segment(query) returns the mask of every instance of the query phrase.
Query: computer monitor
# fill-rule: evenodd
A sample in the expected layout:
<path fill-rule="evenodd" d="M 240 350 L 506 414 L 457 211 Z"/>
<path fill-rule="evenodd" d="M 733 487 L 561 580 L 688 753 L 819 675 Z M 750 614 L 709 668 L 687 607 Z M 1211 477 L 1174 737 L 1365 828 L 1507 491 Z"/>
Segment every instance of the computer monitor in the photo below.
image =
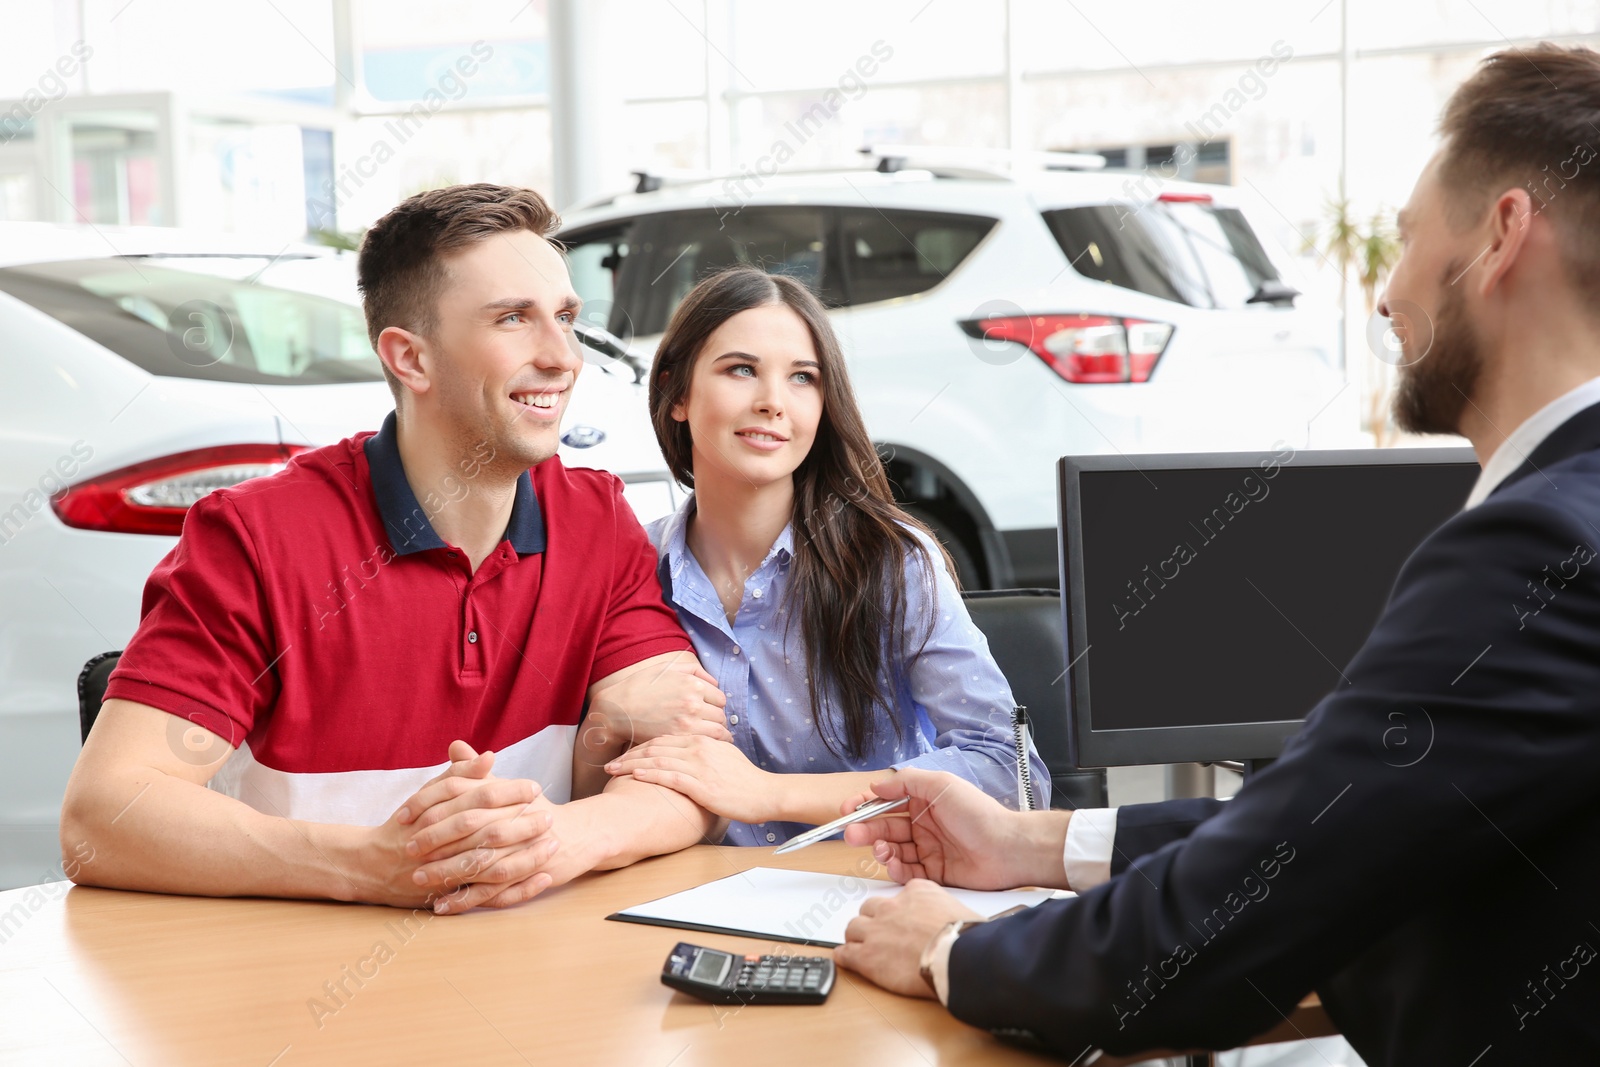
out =
<path fill-rule="evenodd" d="M 1480 470 L 1470 448 L 1300 451 L 1285 446 L 1268 453 L 1069 456 L 1058 461 L 1062 595 L 1067 647 L 1071 756 L 1082 767 L 1275 758 L 1317 701 L 1343 682 L 1342 670 L 1367 638 L 1406 558 L 1428 534 L 1463 505 Z"/>

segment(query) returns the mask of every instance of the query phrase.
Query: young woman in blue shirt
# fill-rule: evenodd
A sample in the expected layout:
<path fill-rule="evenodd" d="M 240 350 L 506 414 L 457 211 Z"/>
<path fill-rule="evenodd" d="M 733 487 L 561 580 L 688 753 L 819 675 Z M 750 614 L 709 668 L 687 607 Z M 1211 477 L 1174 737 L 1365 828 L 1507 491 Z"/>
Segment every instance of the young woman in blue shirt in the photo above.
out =
<path fill-rule="evenodd" d="M 837 816 L 843 803 L 898 767 L 919 766 L 952 771 L 1014 807 L 1018 794 L 1010 689 L 963 604 L 948 556 L 928 531 L 895 504 L 886 474 L 854 399 L 839 345 L 823 306 L 801 282 L 740 266 L 703 280 L 678 307 L 657 350 L 649 391 L 651 417 L 670 470 L 695 492 L 680 511 L 650 525 L 662 587 L 707 669 L 727 696 L 725 715 L 733 743 L 702 735 L 667 735 L 648 741 L 608 764 L 606 770 L 674 788 L 730 822 L 725 844 L 771 845 Z M 1049 774 L 1034 752 L 1029 758 L 1039 807 L 1048 806 Z"/>

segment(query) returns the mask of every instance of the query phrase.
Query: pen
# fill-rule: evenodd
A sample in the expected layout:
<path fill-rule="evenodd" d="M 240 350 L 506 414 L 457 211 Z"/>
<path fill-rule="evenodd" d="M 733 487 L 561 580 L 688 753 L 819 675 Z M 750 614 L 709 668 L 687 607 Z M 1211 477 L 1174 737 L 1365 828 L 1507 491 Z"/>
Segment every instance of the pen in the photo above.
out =
<path fill-rule="evenodd" d="M 780 854 L 806 847 L 836 834 L 846 826 L 861 821 L 905 807 L 909 804 L 909 796 L 892 800 L 878 799 L 865 802 L 852 812 L 833 821 L 800 834 L 778 847 L 773 854 Z"/>
<path fill-rule="evenodd" d="M 1012 724 L 1017 757 L 1018 799 L 1019 810 L 1028 811 L 1035 810 L 1036 806 L 1028 757 L 1027 716 L 1026 706 L 1015 706 L 1012 713 Z"/>

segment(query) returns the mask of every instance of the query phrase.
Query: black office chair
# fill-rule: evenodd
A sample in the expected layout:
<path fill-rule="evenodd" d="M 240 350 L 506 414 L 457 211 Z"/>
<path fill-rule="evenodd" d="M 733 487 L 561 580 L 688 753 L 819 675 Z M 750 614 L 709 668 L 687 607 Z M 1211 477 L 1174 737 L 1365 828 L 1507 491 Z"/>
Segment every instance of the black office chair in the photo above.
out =
<path fill-rule="evenodd" d="M 1062 608 L 1058 591 L 1049 589 L 969 590 L 962 594 L 974 622 L 987 638 L 990 650 L 1010 684 L 1016 702 L 1026 707 L 1035 744 L 1051 775 L 1052 808 L 1106 807 L 1109 801 L 1104 769 L 1079 770 L 1068 757 L 1068 695 Z"/>
<path fill-rule="evenodd" d="M 88 660 L 77 679 L 77 691 L 79 707 L 81 739 L 85 741 L 97 717 L 104 699 L 110 676 L 121 655 L 121 650 L 100 653 Z"/>

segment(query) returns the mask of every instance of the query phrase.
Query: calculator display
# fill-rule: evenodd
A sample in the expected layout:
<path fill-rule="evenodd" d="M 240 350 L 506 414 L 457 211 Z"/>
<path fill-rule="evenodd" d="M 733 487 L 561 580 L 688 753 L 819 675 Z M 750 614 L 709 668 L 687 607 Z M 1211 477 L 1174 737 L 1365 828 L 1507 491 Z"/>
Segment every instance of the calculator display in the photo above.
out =
<path fill-rule="evenodd" d="M 733 957 L 725 953 L 702 950 L 689 975 L 692 980 L 716 985 L 720 985 L 726 976 Z"/>

